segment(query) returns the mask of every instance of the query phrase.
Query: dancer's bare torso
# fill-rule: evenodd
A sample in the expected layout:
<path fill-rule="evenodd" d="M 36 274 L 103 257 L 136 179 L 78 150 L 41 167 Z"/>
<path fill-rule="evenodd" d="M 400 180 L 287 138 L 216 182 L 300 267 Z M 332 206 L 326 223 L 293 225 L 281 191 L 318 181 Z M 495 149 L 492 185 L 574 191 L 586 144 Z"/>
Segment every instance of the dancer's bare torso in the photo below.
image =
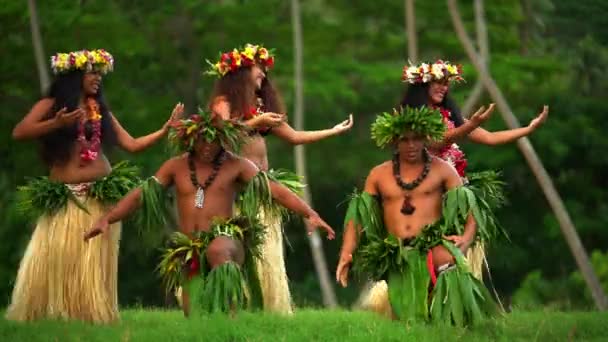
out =
<path fill-rule="evenodd" d="M 259 168 L 263 171 L 267 171 L 269 168 L 266 143 L 264 137 L 259 134 L 255 134 L 249 137 L 248 137 L 245 144 L 242 148 L 241 155 L 246 158 L 253 162 Z"/>
<path fill-rule="evenodd" d="M 445 181 L 440 170 L 442 166 L 434 159 L 428 176 L 414 189 L 407 192 L 400 188 L 395 179 L 391 160 L 377 167 L 374 171 L 375 188 L 382 201 L 384 221 L 386 227 L 390 234 L 402 239 L 406 239 L 414 237 L 420 233 L 423 227 L 436 221 L 441 215 L 442 194 L 445 190 Z M 402 168 L 401 177 L 406 182 L 411 182 L 422 172 L 423 164 L 408 168 Z M 401 210 L 407 193 L 411 198 L 411 204 L 417 209 L 410 215 L 404 215 Z"/>
<path fill-rule="evenodd" d="M 445 162 L 437 158 L 433 158 L 428 176 L 415 189 L 406 192 L 398 185 L 393 174 L 392 162 L 388 161 L 374 168 L 370 193 L 381 196 L 384 224 L 389 233 L 404 240 L 418 236 L 424 227 L 435 222 L 442 216 L 442 196 L 447 189 L 461 184 L 460 180 L 453 168 Z M 423 171 L 423 164 L 410 167 L 401 167 L 401 177 L 404 182 L 412 182 Z M 434 262 L 438 265 L 450 262 L 454 259 L 443 246 L 437 246 L 432 249 Z M 412 205 L 417 209 L 410 215 L 404 215 L 401 211 L 406 195 L 410 196 Z"/>
<path fill-rule="evenodd" d="M 179 221 L 179 230 L 186 234 L 196 231 L 208 231 L 214 218 L 228 218 L 233 216 L 234 202 L 238 193 L 241 189 L 245 175 L 252 176 L 256 174 L 257 170 L 254 166 L 240 158 L 228 153 L 218 172 L 217 176 L 208 188 L 204 192 L 204 200 L 202 209 L 194 206 L 197 189 L 192 183 L 187 154 L 174 158 L 168 163 L 170 176 L 175 190 Z M 196 168 L 196 176 L 199 183 L 203 184 L 213 171 L 212 163 L 205 163 L 195 162 Z"/>

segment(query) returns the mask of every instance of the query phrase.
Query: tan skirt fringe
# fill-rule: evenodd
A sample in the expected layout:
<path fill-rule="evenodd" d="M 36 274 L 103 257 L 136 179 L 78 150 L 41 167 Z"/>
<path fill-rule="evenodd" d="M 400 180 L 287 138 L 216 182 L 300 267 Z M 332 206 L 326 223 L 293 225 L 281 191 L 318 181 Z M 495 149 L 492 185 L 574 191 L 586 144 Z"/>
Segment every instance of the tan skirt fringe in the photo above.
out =
<path fill-rule="evenodd" d="M 11 303 L 6 312 L 6 319 L 18 321 L 30 321 L 40 319 L 72 319 L 98 323 L 108 323 L 118 320 L 117 274 L 119 242 L 121 231 L 120 223 L 114 224 L 108 234 L 101 235 L 87 242 L 83 240 L 84 232 L 92 227 L 94 223 L 103 213 L 104 208 L 97 200 L 84 197 L 77 197 L 83 202 L 90 214 L 86 213 L 70 200 L 64 209 L 52 216 L 44 216 L 39 219 L 34 232 L 22 258 L 13 291 Z"/>
<path fill-rule="evenodd" d="M 282 230 L 282 221 L 280 217 L 266 215 L 263 211 L 260 215 L 260 220 L 267 230 L 264 242 L 261 248 L 262 252 L 262 257 L 256 260 L 256 267 L 261 287 L 263 299 L 264 309 L 266 311 L 288 315 L 293 313 L 292 303 L 286 271 L 284 256 L 284 248 Z"/>

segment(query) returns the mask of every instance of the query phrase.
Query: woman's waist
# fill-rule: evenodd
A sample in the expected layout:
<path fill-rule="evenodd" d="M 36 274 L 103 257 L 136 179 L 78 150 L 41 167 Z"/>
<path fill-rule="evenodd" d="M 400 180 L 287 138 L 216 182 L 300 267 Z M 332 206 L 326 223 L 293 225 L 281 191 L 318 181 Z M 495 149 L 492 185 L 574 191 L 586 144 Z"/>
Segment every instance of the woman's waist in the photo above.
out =
<path fill-rule="evenodd" d="M 55 165 L 50 168 L 49 179 L 53 181 L 68 184 L 90 183 L 101 179 L 111 174 L 112 168 L 110 164 L 105 157 L 82 165 L 78 162 L 71 161 L 63 165 Z"/>

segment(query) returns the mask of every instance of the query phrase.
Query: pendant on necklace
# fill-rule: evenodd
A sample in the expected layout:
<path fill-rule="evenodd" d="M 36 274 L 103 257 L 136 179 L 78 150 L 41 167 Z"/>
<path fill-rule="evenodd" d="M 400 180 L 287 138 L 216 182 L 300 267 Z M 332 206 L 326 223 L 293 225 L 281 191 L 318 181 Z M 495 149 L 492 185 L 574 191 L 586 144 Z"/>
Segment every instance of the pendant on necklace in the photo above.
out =
<path fill-rule="evenodd" d="M 203 205 L 205 197 L 204 190 L 203 188 L 199 186 L 197 189 L 195 196 L 195 207 L 198 208 L 203 208 Z"/>
<path fill-rule="evenodd" d="M 405 215 L 411 215 L 415 212 L 416 208 L 411 204 L 411 196 L 409 195 L 405 195 L 405 198 L 401 209 L 401 213 Z"/>

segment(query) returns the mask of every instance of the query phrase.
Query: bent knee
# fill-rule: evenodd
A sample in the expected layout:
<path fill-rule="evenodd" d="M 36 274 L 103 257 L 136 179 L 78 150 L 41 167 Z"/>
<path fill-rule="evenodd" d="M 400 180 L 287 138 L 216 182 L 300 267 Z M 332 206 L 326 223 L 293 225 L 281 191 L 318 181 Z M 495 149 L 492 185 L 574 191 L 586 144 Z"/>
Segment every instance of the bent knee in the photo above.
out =
<path fill-rule="evenodd" d="M 234 262 L 240 264 L 244 263 L 244 254 L 242 250 L 242 247 L 239 241 L 226 237 L 221 236 L 214 239 L 208 246 L 206 250 L 206 258 L 209 265 L 212 268 L 228 262 Z"/>

